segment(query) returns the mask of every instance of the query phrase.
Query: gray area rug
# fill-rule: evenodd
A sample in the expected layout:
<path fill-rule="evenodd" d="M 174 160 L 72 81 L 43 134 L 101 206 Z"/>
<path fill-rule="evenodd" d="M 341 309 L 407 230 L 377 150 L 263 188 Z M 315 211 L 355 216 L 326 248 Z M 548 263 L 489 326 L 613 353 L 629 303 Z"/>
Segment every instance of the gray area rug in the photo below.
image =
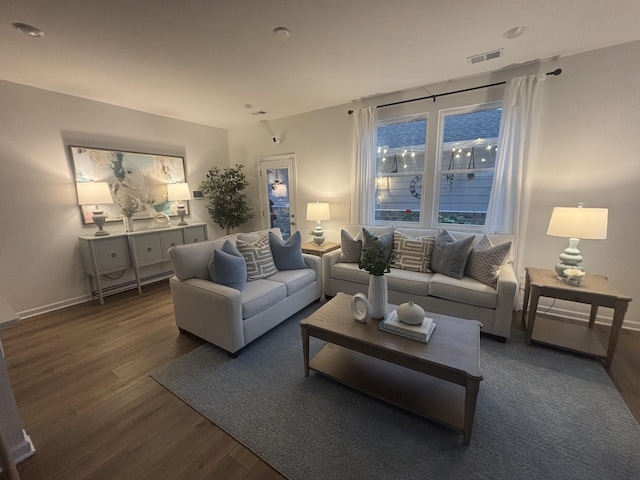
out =
<path fill-rule="evenodd" d="M 248 346 L 237 359 L 232 359 L 214 346 L 204 345 L 177 360 L 153 378 L 203 415 L 219 426 L 287 477 L 297 480 L 330 479 L 456 479 L 460 478 L 503 479 L 640 479 L 640 429 L 599 362 L 587 358 L 539 346 L 525 346 L 523 332 L 516 331 L 505 345 L 489 337 L 481 338 L 481 369 L 485 379 L 481 382 L 472 438 L 469 447 L 463 446 L 461 434 L 366 396 L 314 373 L 304 378 L 299 322 L 319 306 L 315 304 L 305 309 Z M 324 344 L 312 338 L 311 351 L 314 355 Z"/>

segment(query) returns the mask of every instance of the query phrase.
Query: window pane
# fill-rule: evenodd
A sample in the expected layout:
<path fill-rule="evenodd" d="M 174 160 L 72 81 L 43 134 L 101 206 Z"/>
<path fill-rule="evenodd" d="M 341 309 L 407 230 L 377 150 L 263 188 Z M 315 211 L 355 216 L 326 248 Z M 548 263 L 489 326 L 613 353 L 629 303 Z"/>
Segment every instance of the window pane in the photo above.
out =
<path fill-rule="evenodd" d="M 440 151 L 440 191 L 438 209 L 438 223 L 453 223 L 475 225 L 484 225 L 492 185 L 502 108 L 496 108 L 465 113 L 445 115 L 443 119 L 443 140 Z"/>
<path fill-rule="evenodd" d="M 419 222 L 422 188 L 422 176 L 425 166 L 425 156 L 427 120 L 423 118 L 408 121 L 384 124 L 379 125 L 377 131 L 378 148 L 376 164 L 376 195 L 375 216 L 376 220 L 395 222 Z"/>

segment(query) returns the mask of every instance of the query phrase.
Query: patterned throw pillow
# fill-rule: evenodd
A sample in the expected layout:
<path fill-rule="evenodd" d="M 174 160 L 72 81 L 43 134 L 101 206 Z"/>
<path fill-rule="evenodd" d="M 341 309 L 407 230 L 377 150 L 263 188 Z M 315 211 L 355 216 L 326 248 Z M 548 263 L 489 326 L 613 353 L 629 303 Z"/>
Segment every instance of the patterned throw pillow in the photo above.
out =
<path fill-rule="evenodd" d="M 346 230 L 341 230 L 341 253 L 339 258 L 339 262 L 346 263 L 356 263 L 360 260 L 362 248 L 362 239 L 355 240 Z"/>
<path fill-rule="evenodd" d="M 269 242 L 268 236 L 265 235 L 258 241 L 251 243 L 238 239 L 236 243 L 238 249 L 245 259 L 246 263 L 248 279 L 250 281 L 264 278 L 278 272 L 274 262 Z"/>
<path fill-rule="evenodd" d="M 391 266 L 395 268 L 411 271 L 426 273 L 432 273 L 429 268 L 435 237 L 422 237 L 414 238 L 398 232 L 394 232 L 394 242 L 393 249 L 396 255 L 394 261 Z"/>
<path fill-rule="evenodd" d="M 430 268 L 433 272 L 439 273 L 453 278 L 460 279 L 464 276 L 465 269 L 474 237 L 470 236 L 457 242 L 445 229 L 435 240 L 431 261 Z"/>
<path fill-rule="evenodd" d="M 488 237 L 485 234 L 471 252 L 465 270 L 466 275 L 487 285 L 495 288 L 497 285 L 497 280 L 503 265 L 511 247 L 511 241 L 494 246 Z"/>
<path fill-rule="evenodd" d="M 387 260 L 390 258 L 393 252 L 394 235 L 394 231 L 390 231 L 390 232 L 379 235 L 375 235 L 365 228 L 363 228 L 362 235 L 363 239 L 362 248 L 363 251 L 373 244 L 374 241 L 379 241 L 383 248 L 384 253 Z"/>

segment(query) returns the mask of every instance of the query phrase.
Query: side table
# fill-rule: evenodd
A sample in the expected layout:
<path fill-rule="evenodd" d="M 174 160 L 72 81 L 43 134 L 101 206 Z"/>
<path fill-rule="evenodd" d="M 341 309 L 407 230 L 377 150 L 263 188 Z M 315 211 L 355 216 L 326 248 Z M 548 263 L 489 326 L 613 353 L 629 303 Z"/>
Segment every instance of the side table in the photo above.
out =
<path fill-rule="evenodd" d="M 606 369 L 611 365 L 620 331 L 631 298 L 621 293 L 611 285 L 605 276 L 587 274 L 583 277 L 579 286 L 572 286 L 557 278 L 555 271 L 551 270 L 527 267 L 522 318 L 527 330 L 526 344 L 532 341 L 557 347 L 603 359 Z M 542 317 L 536 318 L 537 307 L 540 296 L 582 303 L 591 305 L 588 327 Z M 598 340 L 593 328 L 599 306 L 612 308 L 614 312 L 607 349 Z"/>
<path fill-rule="evenodd" d="M 315 255 L 321 257 L 325 254 L 332 251 L 336 250 L 340 248 L 340 244 L 332 242 L 325 242 L 319 246 L 312 242 L 308 242 L 303 244 L 302 245 L 302 251 L 303 253 Z"/>

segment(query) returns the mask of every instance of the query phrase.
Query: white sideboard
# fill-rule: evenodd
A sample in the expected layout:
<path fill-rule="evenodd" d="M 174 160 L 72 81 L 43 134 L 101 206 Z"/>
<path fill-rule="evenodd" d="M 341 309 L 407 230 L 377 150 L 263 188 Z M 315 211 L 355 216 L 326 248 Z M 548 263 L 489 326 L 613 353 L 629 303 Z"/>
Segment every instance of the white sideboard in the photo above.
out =
<path fill-rule="evenodd" d="M 198 242 L 208 240 L 207 224 L 189 224 L 191 225 L 142 230 L 138 232 L 111 234 L 107 236 L 88 235 L 79 237 L 80 250 L 85 273 L 89 277 L 92 294 L 98 298 L 100 304 L 104 304 L 104 294 L 111 292 L 116 293 L 128 288 L 124 285 L 110 285 L 107 292 L 101 280 L 102 276 L 132 269 L 135 275 L 135 287 L 141 295 L 143 285 L 162 278 L 169 278 L 173 273 L 170 269 L 160 276 L 156 275 L 148 279 L 142 276 L 141 269 L 148 266 L 162 263 L 169 262 L 168 249 L 173 246 Z"/>

